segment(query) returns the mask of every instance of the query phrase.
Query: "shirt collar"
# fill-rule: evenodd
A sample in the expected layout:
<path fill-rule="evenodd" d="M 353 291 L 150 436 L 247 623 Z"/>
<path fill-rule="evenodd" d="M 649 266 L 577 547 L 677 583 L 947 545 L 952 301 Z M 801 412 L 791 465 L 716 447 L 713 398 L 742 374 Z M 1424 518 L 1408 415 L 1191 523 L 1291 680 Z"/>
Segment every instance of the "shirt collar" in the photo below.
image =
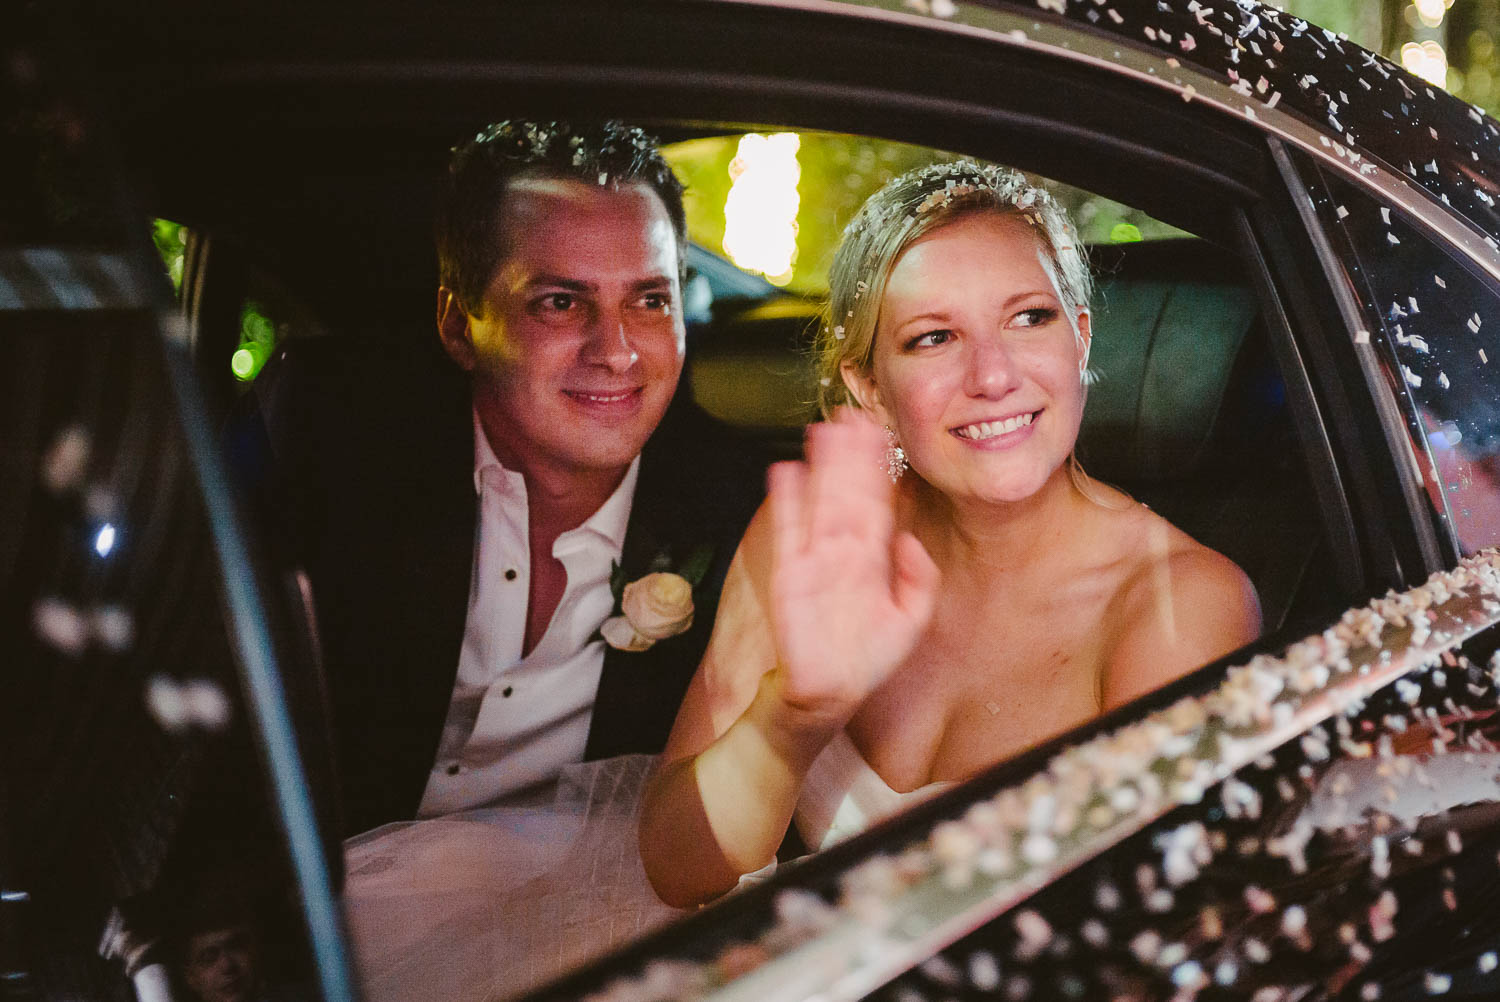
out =
<path fill-rule="evenodd" d="M 570 542 L 585 534 L 597 535 L 606 541 L 617 551 L 622 549 L 626 533 L 641 461 L 638 454 L 631 463 L 617 488 L 598 510 L 579 526 L 560 535 L 554 547 L 554 556 L 565 542 Z M 504 492 L 518 499 L 524 507 L 526 500 L 524 479 L 519 472 L 506 469 L 495 454 L 475 409 L 473 413 L 474 447 L 474 467 L 473 478 L 476 495 L 482 495 L 482 473 L 491 466 L 500 473 L 499 481 L 506 485 Z"/>

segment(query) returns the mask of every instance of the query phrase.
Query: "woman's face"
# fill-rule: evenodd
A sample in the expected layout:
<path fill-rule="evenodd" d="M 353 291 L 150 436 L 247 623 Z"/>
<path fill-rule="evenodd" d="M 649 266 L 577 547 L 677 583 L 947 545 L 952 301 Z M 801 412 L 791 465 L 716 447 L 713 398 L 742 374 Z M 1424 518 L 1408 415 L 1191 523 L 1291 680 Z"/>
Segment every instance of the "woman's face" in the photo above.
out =
<path fill-rule="evenodd" d="M 845 378 L 860 401 L 896 432 L 914 470 L 947 496 L 993 503 L 1018 501 L 1034 495 L 1069 456 L 1078 433 L 1085 398 L 1079 372 L 1090 327 L 1086 309 L 1069 311 L 1061 299 L 1054 269 L 1031 225 L 1019 216 L 975 212 L 920 237 L 904 250 L 891 272 L 879 314 L 870 373 L 860 374 L 846 367 Z"/>

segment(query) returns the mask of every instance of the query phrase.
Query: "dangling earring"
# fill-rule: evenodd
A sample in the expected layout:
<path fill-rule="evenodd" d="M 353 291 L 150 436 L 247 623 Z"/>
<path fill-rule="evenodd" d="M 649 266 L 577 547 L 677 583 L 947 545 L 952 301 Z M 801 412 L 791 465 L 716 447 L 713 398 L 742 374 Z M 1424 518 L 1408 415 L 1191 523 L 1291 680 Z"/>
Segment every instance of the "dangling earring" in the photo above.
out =
<path fill-rule="evenodd" d="M 886 471 L 892 482 L 897 483 L 908 467 L 908 461 L 905 453 L 893 429 L 886 425 L 885 429 L 887 438 L 886 461 Z"/>

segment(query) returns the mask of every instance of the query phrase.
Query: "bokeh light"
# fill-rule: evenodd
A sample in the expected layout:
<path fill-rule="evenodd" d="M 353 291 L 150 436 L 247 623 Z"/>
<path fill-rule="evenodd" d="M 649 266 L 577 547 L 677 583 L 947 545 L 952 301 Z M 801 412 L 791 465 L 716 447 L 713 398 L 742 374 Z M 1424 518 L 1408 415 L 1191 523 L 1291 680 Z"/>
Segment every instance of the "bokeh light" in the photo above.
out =
<path fill-rule="evenodd" d="M 735 264 L 746 270 L 760 273 L 773 283 L 783 286 L 791 281 L 797 254 L 797 214 L 801 203 L 797 187 L 801 172 L 797 157 L 801 138 L 795 133 L 778 133 L 769 135 L 749 134 L 742 137 L 728 171 L 733 181 L 724 206 L 725 227 L 723 247 Z"/>
<path fill-rule="evenodd" d="M 1415 75 L 1439 87 L 1446 87 L 1448 66 L 1446 54 L 1442 46 L 1436 42 L 1431 40 L 1423 42 L 1408 42 L 1401 47 L 1401 62 L 1404 68 Z"/>

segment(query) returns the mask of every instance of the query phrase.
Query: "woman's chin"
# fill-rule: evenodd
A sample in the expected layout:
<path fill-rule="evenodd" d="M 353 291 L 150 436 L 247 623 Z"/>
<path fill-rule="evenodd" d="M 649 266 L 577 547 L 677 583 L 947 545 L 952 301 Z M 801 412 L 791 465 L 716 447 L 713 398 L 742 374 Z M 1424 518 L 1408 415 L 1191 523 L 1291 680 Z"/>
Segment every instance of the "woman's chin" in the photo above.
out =
<path fill-rule="evenodd" d="M 992 506 L 1014 505 L 1035 497 L 1047 484 L 1050 474 L 1044 470 L 1021 474 L 1013 473 L 1001 476 L 926 478 L 932 486 L 950 500 L 956 503 Z"/>

